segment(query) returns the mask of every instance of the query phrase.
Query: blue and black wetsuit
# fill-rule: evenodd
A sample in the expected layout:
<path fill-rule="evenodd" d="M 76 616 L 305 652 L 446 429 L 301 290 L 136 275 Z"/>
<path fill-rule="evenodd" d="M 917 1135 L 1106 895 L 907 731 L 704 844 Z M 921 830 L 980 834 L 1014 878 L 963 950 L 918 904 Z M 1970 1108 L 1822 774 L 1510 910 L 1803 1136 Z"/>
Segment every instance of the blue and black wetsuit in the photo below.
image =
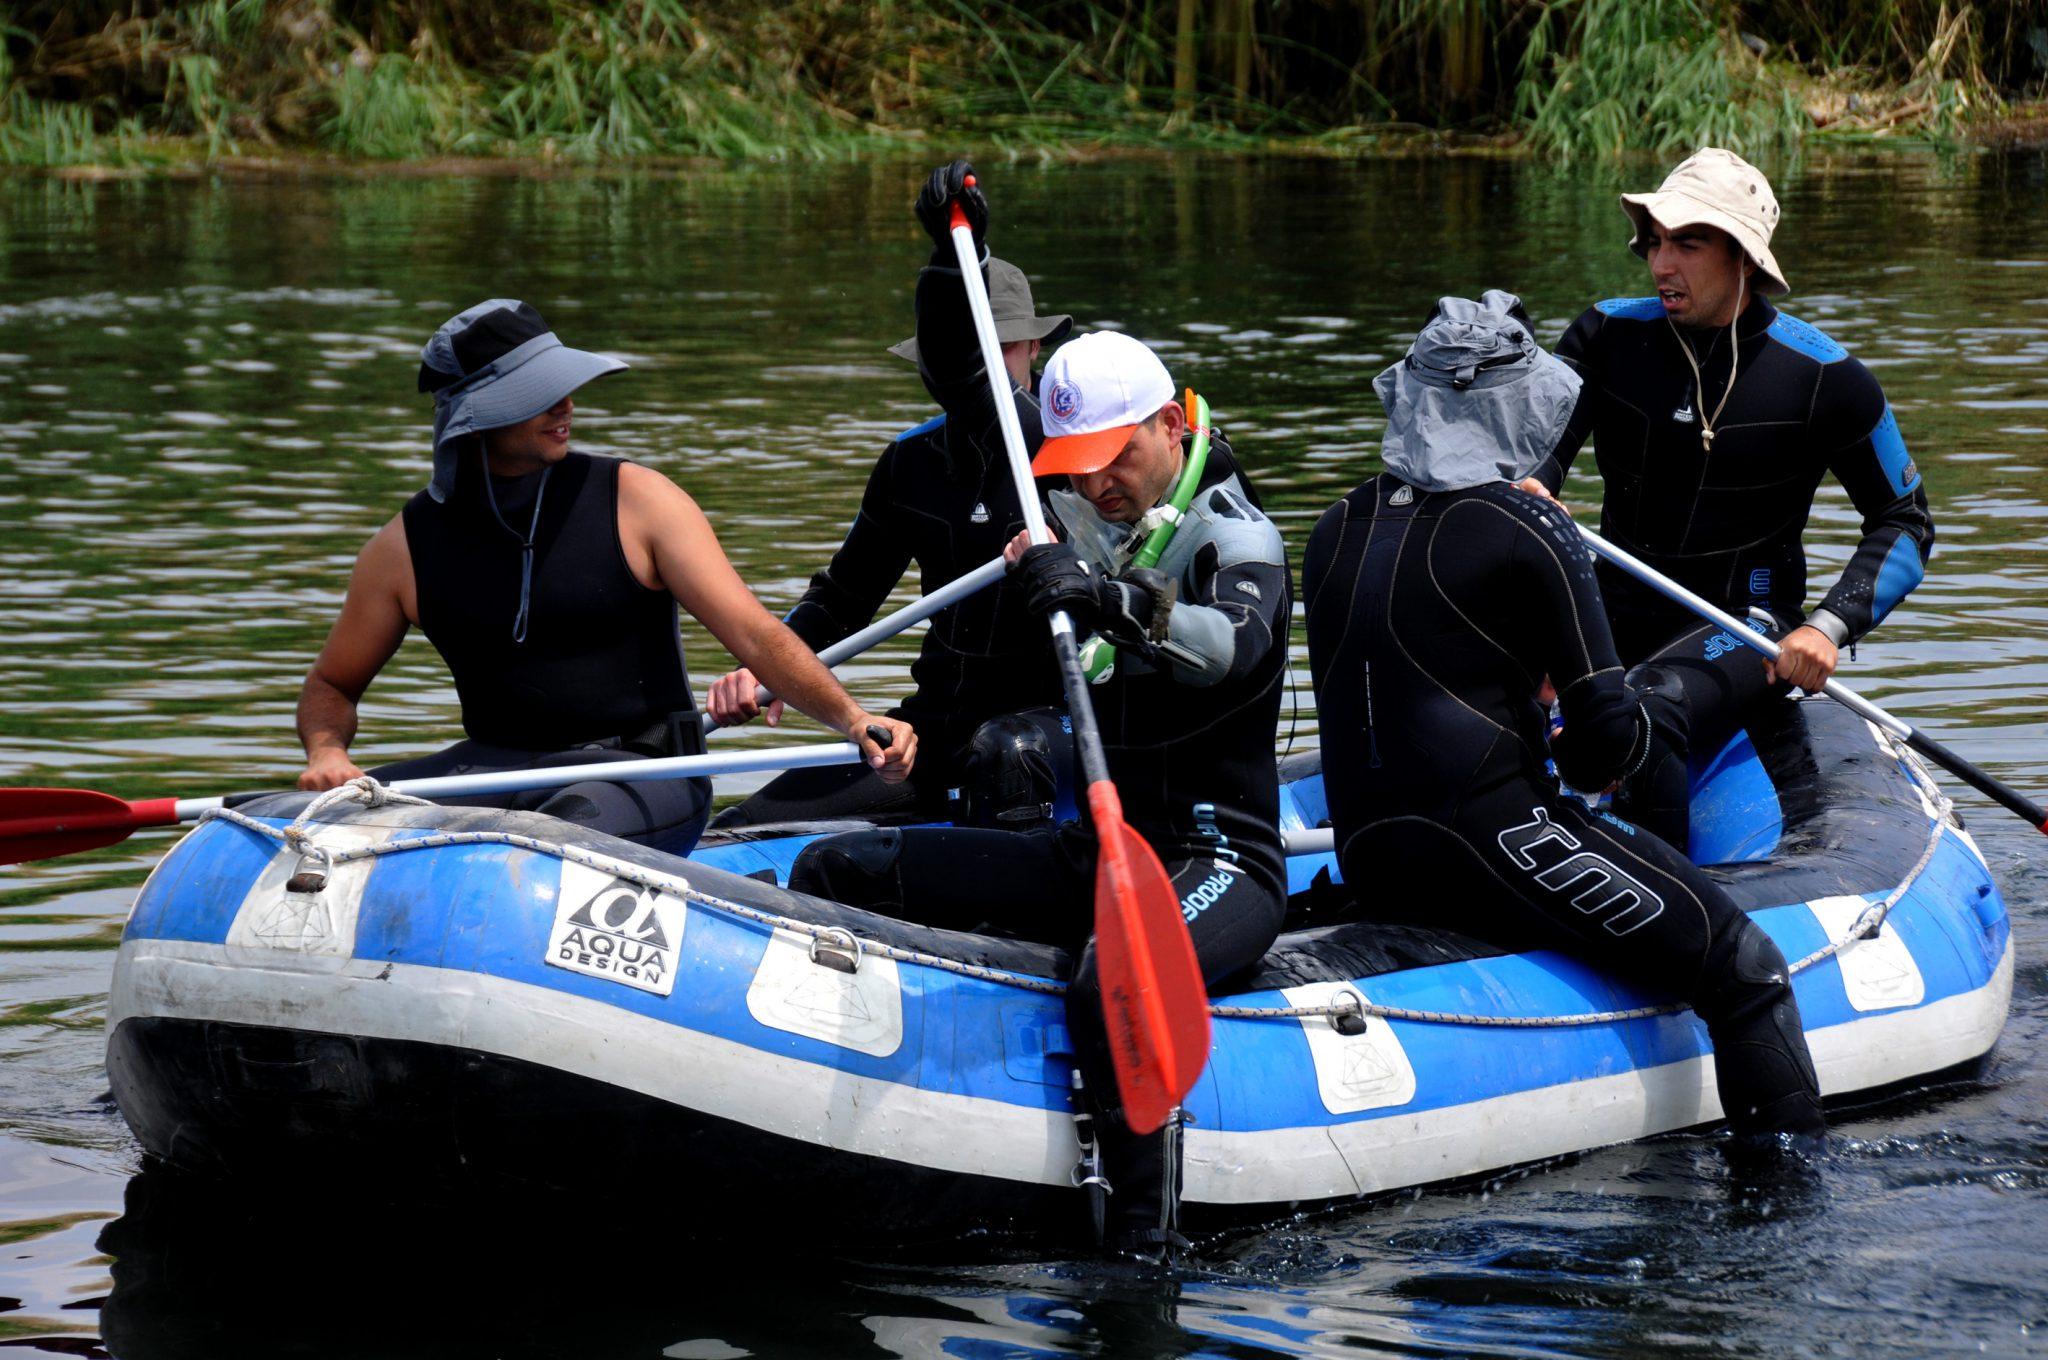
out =
<path fill-rule="evenodd" d="M 998 555 L 1025 526 L 957 270 L 935 262 L 920 277 L 917 299 L 921 375 L 945 413 L 900 434 L 883 453 L 868 481 L 858 513 L 842 545 L 785 620 L 794 632 L 817 651 L 868 625 L 914 560 L 926 593 L 976 569 Z M 967 783 L 971 743 L 979 726 L 992 718 L 1060 703 L 1059 681 L 1046 626 L 1026 613 L 1018 590 L 1004 581 L 942 610 L 931 620 L 911 669 L 916 690 L 889 713 L 917 727 L 920 756 L 910 781 L 890 786 L 862 765 L 788 772 L 719 818 L 719 826 L 907 812 L 932 820 L 949 815 L 949 794 Z M 1041 441 L 1038 406 L 1031 392 L 1018 387 L 1012 393 L 1029 454 Z"/>
<path fill-rule="evenodd" d="M 463 458 L 452 494 L 442 503 L 423 490 L 405 506 L 403 517 L 423 631 L 449 665 L 460 701 L 466 739 L 439 753 L 371 771 L 382 781 L 698 753 L 704 750 L 678 628 L 678 604 L 668 591 L 642 585 L 627 567 L 617 530 L 619 460 L 571 452 L 561 463 L 517 479 L 491 476 L 478 449 Z M 588 781 L 563 788 L 448 800 L 462 804 L 535 810 L 680 855 L 694 846 L 709 814 L 711 783 L 702 778 L 628 783 Z"/>
<path fill-rule="evenodd" d="M 1782 954 L 1726 894 L 1669 844 L 1559 792 L 1546 758 L 1577 788 L 1601 789 L 1643 761 L 1649 722 L 1616 657 L 1586 547 L 1559 509 L 1503 483 L 1430 493 L 1384 473 L 1335 503 L 1312 532 L 1303 569 L 1308 646 L 1322 729 L 1323 772 L 1343 877 L 1375 916 L 1452 928 L 1514 948 L 1550 947 L 1588 959 L 1650 990 L 1685 998 L 1705 1022 L 1715 1045 L 1717 1083 L 1730 1122 L 1741 1132 L 1815 1131 L 1821 1127 L 1817 1086 Z M 1537 690 L 1547 674 L 1558 692 L 1564 731 L 1552 745 Z"/>
<path fill-rule="evenodd" d="M 1769 617 L 1756 624 L 1772 634 L 1809 623 L 1845 647 L 1865 636 L 1921 581 L 1935 535 L 1924 487 L 1880 386 L 1867 369 L 1823 333 L 1756 298 L 1737 321 L 1738 347 L 1725 327 L 1680 334 L 1651 297 L 1604 301 L 1577 318 L 1555 350 L 1583 379 L 1582 395 L 1565 439 L 1536 475 L 1557 491 L 1585 438 L 1592 437 L 1603 486 L 1600 532 L 1665 574 L 1739 617 L 1754 609 Z M 1599 578 L 1618 650 L 1645 698 L 1659 735 L 1651 759 L 1617 804 L 1624 814 L 1682 847 L 1686 844 L 1687 754 L 1695 748 L 1711 755 L 1771 693 L 1758 654 L 1631 578 L 1602 564 Z M 1862 518 L 1862 539 L 1841 577 L 1808 615 L 1804 531 L 1818 486 L 1830 473 L 1844 486 Z M 1701 411 L 1713 412 L 1726 390 L 1709 453 L 1701 435 Z M 1693 345 L 1700 378 L 1678 346 Z M 1728 388 L 1731 355 L 1740 348 L 1733 390 Z"/>

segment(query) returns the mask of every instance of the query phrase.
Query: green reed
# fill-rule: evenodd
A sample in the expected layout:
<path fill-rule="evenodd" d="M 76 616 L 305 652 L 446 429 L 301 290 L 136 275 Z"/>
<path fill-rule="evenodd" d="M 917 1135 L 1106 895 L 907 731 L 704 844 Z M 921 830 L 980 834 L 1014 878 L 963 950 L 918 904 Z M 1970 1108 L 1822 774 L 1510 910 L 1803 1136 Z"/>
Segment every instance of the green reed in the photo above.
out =
<path fill-rule="evenodd" d="M 715 6 L 658 0 L 17 0 L 11 27 L 0 28 L 0 163 L 56 165 L 295 150 L 380 159 L 472 154 L 598 161 L 648 157 L 814 157 L 969 142 L 1018 151 L 1185 145 L 1345 150 L 1389 137 L 1476 139 L 1562 158 L 1676 148 L 1714 139 L 1752 151 L 1791 143 L 1819 126 L 1856 135 L 1958 135 L 1973 117 L 2038 89 L 2048 60 L 2048 0 L 1171 0 L 733 0 Z"/>

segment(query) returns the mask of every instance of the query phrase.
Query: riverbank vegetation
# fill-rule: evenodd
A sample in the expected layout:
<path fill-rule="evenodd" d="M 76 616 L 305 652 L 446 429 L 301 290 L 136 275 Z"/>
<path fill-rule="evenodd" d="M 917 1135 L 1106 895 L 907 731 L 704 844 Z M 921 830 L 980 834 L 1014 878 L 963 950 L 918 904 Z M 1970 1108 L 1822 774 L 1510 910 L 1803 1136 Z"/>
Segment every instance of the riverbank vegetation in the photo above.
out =
<path fill-rule="evenodd" d="M 1343 152 L 1442 147 L 1520 148 L 1561 159 L 1673 150 L 1710 141 L 1761 154 L 1813 135 L 1955 139 L 2041 93 L 2048 66 L 2048 0 L 1054 0 L 1051 4 L 949 0 L 730 0 L 711 6 L 668 0 L 18 0 L 0 35 L 0 164 L 60 166 L 316 153 L 354 158 L 513 157 L 589 162 L 632 158 L 830 156 L 967 144 L 1027 152 L 1189 145 Z"/>

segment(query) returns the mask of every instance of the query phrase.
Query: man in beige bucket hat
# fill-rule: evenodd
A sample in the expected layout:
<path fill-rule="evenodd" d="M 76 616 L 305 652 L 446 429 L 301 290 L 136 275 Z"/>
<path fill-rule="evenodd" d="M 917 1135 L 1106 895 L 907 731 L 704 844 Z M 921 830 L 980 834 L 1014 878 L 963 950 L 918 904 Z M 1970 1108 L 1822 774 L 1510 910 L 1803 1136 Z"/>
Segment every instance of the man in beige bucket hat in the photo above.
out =
<path fill-rule="evenodd" d="M 1793 686 L 1817 691 L 1835 669 L 1839 649 L 1863 638 L 1921 581 L 1935 535 L 1926 493 L 1882 389 L 1866 368 L 1817 328 L 1779 312 L 1768 299 L 1788 292 L 1786 276 L 1771 249 L 1780 206 L 1763 172 L 1729 151 L 1707 147 L 1681 163 L 1655 192 L 1621 195 L 1634 250 L 1649 265 L 1653 295 L 1604 301 L 1585 312 L 1560 340 L 1557 353 L 1585 382 L 1570 429 L 1527 487 L 1559 490 L 1580 445 L 1591 435 L 1603 483 L 1601 531 L 1658 569 L 1779 640 L 1784 654 L 1769 666 L 1734 638 L 1602 563 L 1599 576 L 1619 653 L 1657 728 L 1651 756 L 1617 794 L 1616 810 L 1681 848 L 1688 844 L 1688 754 L 1710 757 Z M 1844 486 L 1861 516 L 1863 537 L 1839 580 L 1809 610 L 1803 533 L 1818 485 L 1830 473 Z"/>
<path fill-rule="evenodd" d="M 1036 451 L 1041 437 L 1034 367 L 1043 347 L 1057 344 L 1072 328 L 1071 316 L 1038 316 L 1025 272 L 986 253 L 987 202 L 979 189 L 964 186 L 972 166 L 957 160 L 932 172 L 913 209 L 936 247 L 916 289 L 917 335 L 890 347 L 889 353 L 913 362 L 943 413 L 896 436 L 875 466 L 846 539 L 785 621 L 812 649 L 822 649 L 867 625 L 914 561 L 928 592 L 996 558 L 1023 523 L 949 236 L 949 203 L 959 197 L 981 248 L 996 326 L 1028 450 Z M 911 670 L 917 689 L 891 712 L 918 713 L 925 756 L 916 783 L 887 784 L 856 767 L 790 771 L 717 819 L 717 827 L 827 818 L 954 820 L 968 814 L 953 798 L 1014 780 L 1009 769 L 975 771 L 977 734 L 984 724 L 999 720 L 1015 730 L 983 738 L 983 767 L 1019 749 L 1067 739 L 1055 720 L 1041 714 L 1060 702 L 1060 684 L 1045 624 L 1024 610 L 1021 592 L 1004 583 L 968 597 L 934 616 Z M 755 675 L 742 667 L 714 682 L 706 706 L 721 724 L 745 723 L 757 714 Z M 994 809 L 985 795 L 971 814 L 982 819 L 1030 809 Z M 779 701 L 767 709 L 769 723 L 779 720 Z"/>

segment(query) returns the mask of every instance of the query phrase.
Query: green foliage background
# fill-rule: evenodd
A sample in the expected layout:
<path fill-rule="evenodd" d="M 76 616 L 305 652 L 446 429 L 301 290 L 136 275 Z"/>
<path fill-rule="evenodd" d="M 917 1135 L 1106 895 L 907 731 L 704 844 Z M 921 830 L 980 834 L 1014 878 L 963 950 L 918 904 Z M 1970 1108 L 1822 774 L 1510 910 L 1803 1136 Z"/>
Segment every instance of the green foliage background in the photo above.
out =
<path fill-rule="evenodd" d="M 656 156 L 834 156 L 969 137 L 1021 150 L 1187 143 L 1348 150 L 1445 137 L 1509 142 L 1562 158 L 1715 142 L 1753 152 L 1796 141 L 1817 126 L 1859 135 L 1955 135 L 1970 118 L 2039 92 L 2048 66 L 2048 0 L 1332 0 L 1088 0 L 971 4 L 961 0 L 739 0 L 704 6 L 673 0 L 130 0 L 18 0 L 0 46 L 0 163 L 56 165 L 286 150 L 385 158 L 466 155 L 602 160 Z"/>

